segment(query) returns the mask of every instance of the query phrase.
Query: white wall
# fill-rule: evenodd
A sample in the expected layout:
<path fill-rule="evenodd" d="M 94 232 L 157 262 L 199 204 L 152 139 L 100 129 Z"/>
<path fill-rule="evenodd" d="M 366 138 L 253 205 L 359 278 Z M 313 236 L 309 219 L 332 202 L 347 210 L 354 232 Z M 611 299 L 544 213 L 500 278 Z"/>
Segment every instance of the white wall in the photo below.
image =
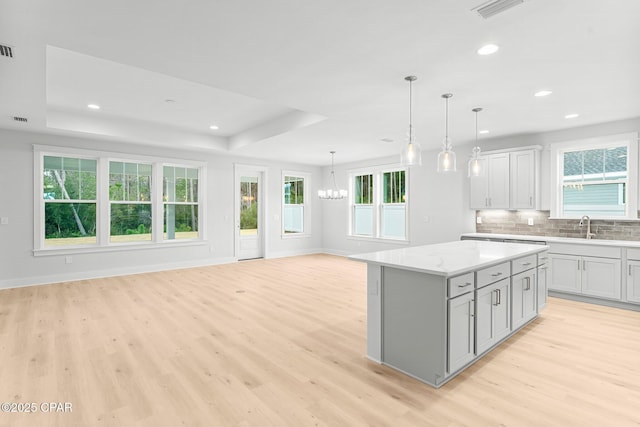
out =
<path fill-rule="evenodd" d="M 229 262 L 234 260 L 234 163 L 260 165 L 268 167 L 266 195 L 268 202 L 265 218 L 267 238 L 266 256 L 271 257 L 295 255 L 322 251 L 322 213 L 319 201 L 311 200 L 311 237 L 305 238 L 285 239 L 281 238 L 281 183 L 282 169 L 311 173 L 311 190 L 314 195 L 319 187 L 320 168 L 289 163 L 278 163 L 248 158 L 156 147 L 150 152 L 150 147 L 89 139 L 0 130 L 0 217 L 8 217 L 9 225 L 0 225 L 0 288 L 105 276 Z M 207 162 L 207 223 L 205 243 L 193 246 L 72 254 L 72 264 L 66 264 L 64 255 L 33 256 L 34 205 L 33 160 L 33 144 L 76 147 L 84 149 L 159 156 L 203 161 Z"/>
<path fill-rule="evenodd" d="M 469 210 L 468 183 L 466 172 L 467 157 L 459 159 L 458 172 L 450 174 L 437 174 L 436 169 L 437 150 L 422 152 L 423 165 L 419 167 L 412 167 L 409 172 L 409 246 L 437 243 L 460 239 L 460 234 L 474 231 L 474 211 Z M 375 241 L 359 238 L 347 237 L 349 212 L 349 202 L 345 200 L 323 200 L 324 247 L 328 252 L 343 255 L 405 247 L 408 245 L 389 241 Z M 399 156 L 384 158 L 371 161 L 339 165 L 335 167 L 336 179 L 340 188 L 348 188 L 347 182 L 349 170 L 370 166 L 399 164 Z M 325 176 L 329 175 L 329 169 L 325 169 Z"/>
<path fill-rule="evenodd" d="M 480 140 L 480 145 L 483 151 L 496 150 L 501 149 L 535 145 L 539 145 L 543 147 L 541 155 L 541 210 L 550 210 L 550 166 L 551 162 L 550 155 L 550 144 L 559 142 L 579 140 L 584 139 L 640 131 L 640 117 L 635 118 L 587 126 L 581 126 L 563 130 L 534 134 L 518 135 L 500 138 L 489 138 L 485 140 Z"/>
<path fill-rule="evenodd" d="M 320 187 L 329 183 L 329 169 L 286 163 L 278 163 L 219 154 L 207 154 L 164 148 L 153 148 L 154 155 L 207 161 L 208 167 L 207 222 L 206 243 L 198 246 L 80 254 L 73 255 L 73 264 L 66 264 L 63 255 L 33 257 L 33 144 L 63 146 L 137 154 L 148 154 L 149 147 L 95 140 L 0 130 L 0 217 L 9 217 L 10 224 L 0 226 L 0 288 L 129 273 L 234 261 L 234 212 L 233 163 L 268 166 L 267 187 L 268 209 L 266 216 L 267 242 L 266 255 L 270 257 L 294 255 L 324 251 L 343 255 L 402 247 L 408 245 L 348 238 L 348 200 L 319 200 L 315 195 Z M 471 144 L 454 146 L 458 158 L 458 172 L 454 174 L 437 174 L 435 164 L 437 150 L 423 152 L 423 165 L 410 170 L 409 237 L 411 246 L 457 240 L 460 234 L 475 231 L 474 212 L 468 208 L 468 180 L 466 176 L 466 163 L 471 152 Z M 549 209 L 549 143 L 636 131 L 640 130 L 640 118 L 552 132 L 479 140 L 483 151 L 541 144 L 545 149 L 541 156 L 542 208 Z M 312 236 L 307 238 L 281 239 L 281 173 L 283 169 L 311 173 L 311 188 Z M 398 156 L 336 166 L 336 179 L 340 187 L 346 188 L 349 169 L 398 163 Z"/>

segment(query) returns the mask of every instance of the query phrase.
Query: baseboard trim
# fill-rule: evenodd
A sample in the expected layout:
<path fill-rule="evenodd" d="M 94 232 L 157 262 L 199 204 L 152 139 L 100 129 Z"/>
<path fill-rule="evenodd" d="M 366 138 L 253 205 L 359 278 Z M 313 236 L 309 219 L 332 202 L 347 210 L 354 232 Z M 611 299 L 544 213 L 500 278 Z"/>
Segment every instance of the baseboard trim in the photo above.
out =
<path fill-rule="evenodd" d="M 575 301 L 588 303 L 600 305 L 617 308 L 625 309 L 635 311 L 640 311 L 640 304 L 631 303 L 627 302 L 610 300 L 587 296 L 567 293 L 557 291 L 549 290 L 548 293 L 549 296 L 561 298 Z"/>
<path fill-rule="evenodd" d="M 232 263 L 238 260 L 232 257 L 220 258 L 185 262 L 158 264 L 99 270 L 60 274 L 43 276 L 34 276 L 10 280 L 0 280 L 0 289 L 7 289 L 51 284 L 56 283 L 120 276 L 135 274 L 147 273 L 200 267 Z"/>

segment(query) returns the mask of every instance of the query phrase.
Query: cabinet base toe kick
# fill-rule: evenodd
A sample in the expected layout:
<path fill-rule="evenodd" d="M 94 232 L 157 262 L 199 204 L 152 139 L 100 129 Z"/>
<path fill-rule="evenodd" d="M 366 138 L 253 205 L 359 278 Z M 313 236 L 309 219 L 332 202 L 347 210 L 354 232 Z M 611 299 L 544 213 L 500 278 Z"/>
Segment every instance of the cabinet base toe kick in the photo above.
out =
<path fill-rule="evenodd" d="M 599 297 L 594 297 L 581 294 L 577 294 L 566 292 L 549 289 L 548 294 L 549 296 L 576 301 L 611 307 L 635 311 L 640 311 L 640 305 L 636 302 L 631 302 L 621 301 Z"/>

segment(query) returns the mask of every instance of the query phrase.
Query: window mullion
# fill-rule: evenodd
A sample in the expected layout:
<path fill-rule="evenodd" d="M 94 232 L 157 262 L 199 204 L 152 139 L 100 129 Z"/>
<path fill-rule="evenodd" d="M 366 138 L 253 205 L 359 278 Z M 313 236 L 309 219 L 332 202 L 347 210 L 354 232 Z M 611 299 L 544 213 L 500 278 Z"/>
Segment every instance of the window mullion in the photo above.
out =
<path fill-rule="evenodd" d="M 163 218 L 163 213 L 164 207 L 162 195 L 163 195 L 163 167 L 162 163 L 156 162 L 152 164 L 151 179 L 150 185 L 151 189 L 152 217 L 151 221 L 152 227 L 152 241 L 155 243 L 159 243 L 163 241 L 163 227 L 164 223 Z"/>
<path fill-rule="evenodd" d="M 109 158 L 99 158 L 97 164 L 96 184 L 97 186 L 97 206 L 96 210 L 98 218 L 96 219 L 97 225 L 97 246 L 104 246 L 109 244 L 110 224 L 110 211 L 109 188 Z"/>

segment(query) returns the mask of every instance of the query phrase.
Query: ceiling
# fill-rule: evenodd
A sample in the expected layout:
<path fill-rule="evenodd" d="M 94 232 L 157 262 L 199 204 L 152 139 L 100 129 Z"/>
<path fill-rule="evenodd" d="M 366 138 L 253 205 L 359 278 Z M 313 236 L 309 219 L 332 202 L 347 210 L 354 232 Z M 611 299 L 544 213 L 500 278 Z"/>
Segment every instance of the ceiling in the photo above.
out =
<path fill-rule="evenodd" d="M 224 153 L 316 165 L 330 164 L 329 150 L 336 150 L 336 164 L 398 154 L 405 139 L 409 120 L 409 86 L 403 77 L 415 74 L 419 79 L 413 83 L 413 123 L 418 142 L 426 149 L 438 149 L 444 136 L 445 105 L 441 95 L 450 91 L 449 130 L 454 146 L 471 142 L 475 137 L 474 107 L 484 107 L 479 116 L 480 128 L 491 131 L 484 138 L 549 131 L 640 116 L 640 1 L 530 0 L 486 20 L 472 10 L 484 0 L 325 0 L 321 1 L 281 0 L 192 1 L 122 0 L 91 2 L 84 0 L 0 0 L 0 44 L 12 46 L 13 57 L 0 56 L 0 127 L 125 142 Z M 500 45 L 499 52 L 480 57 L 475 50 L 487 43 Z M 554 91 L 549 97 L 533 97 L 541 88 Z M 28 117 L 27 123 L 13 121 L 13 116 Z M 88 110 L 87 104 L 100 104 L 100 110 Z M 564 119 L 570 113 L 580 114 L 576 119 Z"/>

